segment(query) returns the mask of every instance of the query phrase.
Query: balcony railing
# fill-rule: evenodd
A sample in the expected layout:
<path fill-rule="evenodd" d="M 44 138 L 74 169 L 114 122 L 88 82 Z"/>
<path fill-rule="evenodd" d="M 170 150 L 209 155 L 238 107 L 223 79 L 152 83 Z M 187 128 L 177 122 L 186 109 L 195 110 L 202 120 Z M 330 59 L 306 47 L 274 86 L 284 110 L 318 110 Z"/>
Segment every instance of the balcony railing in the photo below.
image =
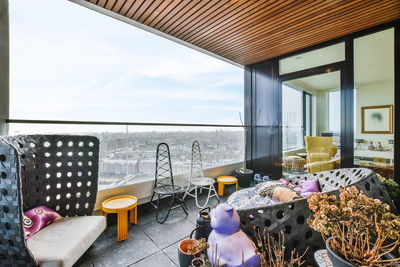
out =
<path fill-rule="evenodd" d="M 99 190 L 104 190 L 154 179 L 156 146 L 161 142 L 165 142 L 169 144 L 171 152 L 171 158 L 174 175 L 188 174 L 190 170 L 191 150 L 191 145 L 194 140 L 200 141 L 204 169 L 223 166 L 243 161 L 244 149 L 244 132 L 241 125 L 195 124 L 150 123 L 130 122 L 57 121 L 35 120 L 7 120 L 9 135 L 30 134 L 83 134 L 97 136 L 100 141 L 99 180 Z"/>

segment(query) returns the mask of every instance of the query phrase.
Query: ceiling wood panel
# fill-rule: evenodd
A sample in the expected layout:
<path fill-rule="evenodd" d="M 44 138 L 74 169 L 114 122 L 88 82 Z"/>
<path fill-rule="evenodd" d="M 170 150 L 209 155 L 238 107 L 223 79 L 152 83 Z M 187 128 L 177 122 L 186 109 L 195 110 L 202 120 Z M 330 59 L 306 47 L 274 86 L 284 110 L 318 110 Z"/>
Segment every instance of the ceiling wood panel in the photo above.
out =
<path fill-rule="evenodd" d="M 207 5 L 200 9 L 198 13 L 198 16 L 192 20 L 188 23 L 185 23 L 185 25 L 181 27 L 177 27 L 172 31 L 169 33 L 180 38 L 177 36 L 179 36 L 188 29 L 202 25 L 203 23 L 207 23 L 208 18 L 209 19 L 214 19 L 209 16 L 215 15 L 219 14 L 215 11 L 226 9 L 223 7 L 229 7 L 232 2 L 231 0 L 222 0 L 224 1 L 220 1 L 216 4 L 215 4 L 211 2 Z"/>
<path fill-rule="evenodd" d="M 190 2 L 186 1 L 178 0 L 174 0 L 171 4 L 166 7 L 161 13 L 150 22 L 149 21 L 147 25 L 154 28 L 157 28 L 157 25 L 162 24 L 162 21 L 167 21 L 171 18 Z"/>
<path fill-rule="evenodd" d="M 112 10 L 114 6 L 117 2 L 117 0 L 108 0 L 105 5 L 105 8 L 111 10 Z"/>
<path fill-rule="evenodd" d="M 195 9 L 201 5 L 202 0 L 197 0 L 193 1 L 187 0 L 186 3 L 187 1 L 186 5 L 182 8 L 183 9 L 177 10 L 177 12 L 170 16 L 166 16 L 166 18 L 164 22 L 162 23 L 160 23 L 159 27 L 154 27 L 157 29 L 164 32 L 175 22 L 182 16 L 186 14 L 189 11 Z"/>
<path fill-rule="evenodd" d="M 362 23 L 359 18 L 367 18 L 368 14 L 366 9 L 361 9 L 361 11 L 365 11 L 363 15 L 357 18 L 353 18 L 352 14 L 348 14 L 345 18 L 347 19 L 346 28 L 342 27 L 336 27 L 341 24 L 335 19 L 333 19 L 331 24 L 322 27 L 318 29 L 310 28 L 304 31 L 303 31 L 301 35 L 295 32 L 291 32 L 291 36 L 286 38 L 284 42 L 281 39 L 281 43 L 279 45 L 280 36 L 278 36 L 273 40 L 269 42 L 264 42 L 259 46 L 254 47 L 254 46 L 251 47 L 252 51 L 249 51 L 246 53 L 241 52 L 247 48 L 242 46 L 240 52 L 236 52 L 236 56 L 238 53 L 249 56 L 250 54 L 253 56 L 260 55 L 260 51 L 262 51 L 267 47 L 270 49 L 274 48 L 273 44 L 275 43 L 279 46 L 290 46 L 292 43 L 295 47 L 299 42 L 307 44 L 302 48 L 309 46 L 308 43 L 317 44 L 319 43 L 313 41 L 315 34 L 325 38 L 332 36 L 331 31 L 336 30 L 335 34 L 336 38 L 347 34 L 348 30 L 353 28 L 357 28 L 361 26 L 365 28 L 369 28 L 372 21 L 369 20 L 367 23 Z M 387 9 L 382 9 L 381 16 L 374 21 L 386 22 L 390 22 L 390 19 L 386 21 L 384 17 L 390 14 L 392 6 L 388 6 Z M 253 49 L 254 48 L 259 52 L 252 53 Z M 296 51 L 292 49 L 289 49 L 289 52 Z M 228 54 L 224 54 L 225 56 L 229 56 Z M 286 34 L 290 36 L 290 33 Z M 287 49 L 286 47 L 281 49 Z"/>
<path fill-rule="evenodd" d="M 98 5 L 102 7 L 104 7 L 107 1 L 108 0 L 98 0 L 97 2 L 97 6 Z"/>
<path fill-rule="evenodd" d="M 294 20 L 286 19 L 284 24 L 286 29 L 269 28 L 273 25 L 269 24 L 263 28 L 267 28 L 270 30 L 263 32 L 261 28 L 260 32 L 255 35 L 248 35 L 244 43 L 239 40 L 236 42 L 224 42 L 223 45 L 231 47 L 229 53 L 233 53 L 239 45 L 240 49 L 244 49 L 250 45 L 256 47 L 260 44 L 268 46 L 275 42 L 279 41 L 282 37 L 287 36 L 284 41 L 288 42 L 292 39 L 298 37 L 297 29 L 300 25 L 303 30 L 300 36 L 305 37 L 309 34 L 316 34 L 327 28 L 325 27 L 340 29 L 341 25 L 340 20 L 336 17 L 334 11 L 323 16 L 313 14 L 307 16 L 311 19 L 304 20 L 301 18 L 298 20 Z M 346 26 L 354 19 L 358 21 L 360 17 L 354 18 L 349 10 L 343 10 L 341 14 L 341 19 L 346 19 Z M 361 14 L 366 14 L 366 7 L 363 3 L 359 3 L 359 6 Z M 219 53 L 224 53 L 224 47 L 215 50 Z M 312 26 L 316 24 L 320 24 L 322 26 L 316 29 Z M 321 11 L 316 9 L 317 14 Z M 330 22 L 323 24 L 320 22 Z M 343 8 L 339 7 L 340 11 Z M 360 2 L 365 0 L 359 0 Z"/>
<path fill-rule="evenodd" d="M 242 65 L 248 65 L 279 56 L 384 23 L 400 19 L 400 1 L 396 0 L 352 0 L 280 0 L 274 1 L 234 0 L 84 0 L 153 28 Z"/>

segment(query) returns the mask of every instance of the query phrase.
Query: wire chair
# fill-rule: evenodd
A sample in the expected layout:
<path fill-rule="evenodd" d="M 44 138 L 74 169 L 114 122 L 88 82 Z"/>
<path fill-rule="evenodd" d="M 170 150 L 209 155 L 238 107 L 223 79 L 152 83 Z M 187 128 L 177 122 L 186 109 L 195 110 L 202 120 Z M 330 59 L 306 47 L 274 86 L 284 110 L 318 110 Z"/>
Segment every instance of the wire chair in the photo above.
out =
<path fill-rule="evenodd" d="M 151 200 L 151 204 L 156 208 L 156 219 L 158 223 L 164 223 L 167 219 L 172 209 L 182 207 L 186 215 L 188 215 L 187 209 L 181 195 L 183 192 L 183 188 L 180 186 L 174 184 L 171 162 L 170 157 L 170 153 L 169 146 L 165 143 L 160 143 L 157 147 L 156 161 L 155 178 L 155 182 L 152 196 Z M 168 211 L 164 218 L 160 218 L 159 211 L 159 204 L 160 200 L 167 197 L 171 197 L 171 199 Z M 155 195 L 157 195 L 157 200 L 154 200 Z M 175 202 L 178 205 L 173 206 Z"/>
<path fill-rule="evenodd" d="M 183 200 L 187 196 L 191 196 L 195 198 L 197 207 L 199 208 L 203 208 L 207 205 L 210 198 L 216 196 L 219 202 L 219 198 L 216 190 L 214 186 L 214 179 L 208 177 L 204 177 L 202 163 L 202 159 L 200 146 L 198 141 L 194 141 L 192 145 L 192 151 L 191 166 L 187 189 L 184 195 Z M 200 194 L 203 189 L 208 190 L 208 195 L 204 205 L 200 205 L 198 199 L 198 189 L 200 189 Z M 213 190 L 214 194 L 211 194 Z M 194 191 L 194 193 L 191 192 Z"/>

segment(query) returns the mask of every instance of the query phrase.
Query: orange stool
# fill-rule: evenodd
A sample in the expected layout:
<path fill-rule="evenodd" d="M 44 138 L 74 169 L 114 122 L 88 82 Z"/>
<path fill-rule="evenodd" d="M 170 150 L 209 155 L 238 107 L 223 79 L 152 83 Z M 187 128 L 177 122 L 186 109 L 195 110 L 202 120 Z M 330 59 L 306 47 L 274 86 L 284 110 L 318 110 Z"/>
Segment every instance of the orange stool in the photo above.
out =
<path fill-rule="evenodd" d="M 225 185 L 229 185 L 236 184 L 236 192 L 238 188 L 238 180 L 236 177 L 230 176 L 220 176 L 217 178 L 218 186 L 218 195 L 223 196 L 224 190 Z"/>
<path fill-rule="evenodd" d="M 119 196 L 113 197 L 103 201 L 101 209 L 101 215 L 105 216 L 106 220 L 106 229 L 107 227 L 107 217 L 108 213 L 118 213 L 118 241 L 126 240 L 128 236 L 128 212 L 130 209 L 130 223 L 137 224 L 137 198 L 133 196 L 125 195 L 123 196 Z"/>

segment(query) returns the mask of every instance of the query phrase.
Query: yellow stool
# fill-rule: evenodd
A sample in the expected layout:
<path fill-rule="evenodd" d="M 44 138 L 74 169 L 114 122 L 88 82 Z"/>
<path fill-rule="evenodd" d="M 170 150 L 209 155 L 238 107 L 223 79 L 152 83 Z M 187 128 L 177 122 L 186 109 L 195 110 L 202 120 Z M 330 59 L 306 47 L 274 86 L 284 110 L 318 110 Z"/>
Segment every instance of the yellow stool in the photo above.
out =
<path fill-rule="evenodd" d="M 236 177 L 230 176 L 220 176 L 217 178 L 218 186 L 218 195 L 223 196 L 224 190 L 225 185 L 229 185 L 236 184 L 236 192 L 238 188 L 238 180 Z"/>
<path fill-rule="evenodd" d="M 118 213 L 118 241 L 126 240 L 128 236 L 128 212 L 130 209 L 130 223 L 137 224 L 137 198 L 133 196 L 125 195 L 123 196 L 119 196 L 113 197 L 103 201 L 101 209 L 101 215 L 105 216 L 106 220 L 106 229 L 107 227 L 107 217 L 108 213 Z"/>

